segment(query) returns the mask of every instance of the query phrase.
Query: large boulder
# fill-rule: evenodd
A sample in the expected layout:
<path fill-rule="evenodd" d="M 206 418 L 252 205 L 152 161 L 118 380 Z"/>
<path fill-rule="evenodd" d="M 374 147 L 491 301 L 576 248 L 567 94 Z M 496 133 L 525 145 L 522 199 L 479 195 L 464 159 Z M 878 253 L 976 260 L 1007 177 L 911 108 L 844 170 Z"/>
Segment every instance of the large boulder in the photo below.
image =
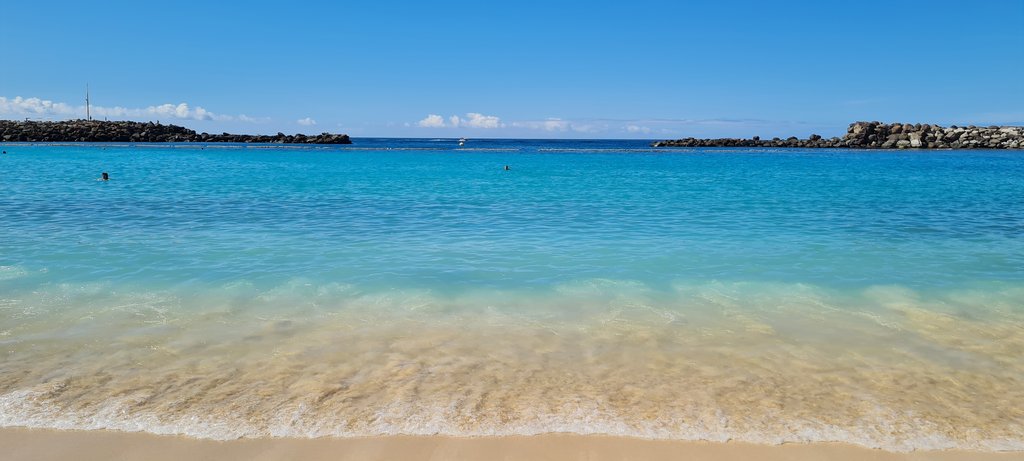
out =
<path fill-rule="evenodd" d="M 917 148 L 923 147 L 924 144 L 922 140 L 922 133 L 918 132 L 913 132 L 909 134 L 909 142 L 910 147 Z"/>

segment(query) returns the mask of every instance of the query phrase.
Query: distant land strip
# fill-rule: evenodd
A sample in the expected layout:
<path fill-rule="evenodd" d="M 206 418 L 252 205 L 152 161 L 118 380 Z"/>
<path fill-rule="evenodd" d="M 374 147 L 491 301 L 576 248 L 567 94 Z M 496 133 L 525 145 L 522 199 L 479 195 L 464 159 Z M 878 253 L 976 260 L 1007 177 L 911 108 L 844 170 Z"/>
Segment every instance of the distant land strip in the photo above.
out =
<path fill-rule="evenodd" d="M 783 147 L 806 148 L 852 148 L 875 149 L 1024 149 L 1024 127 L 1016 126 L 1000 126 L 978 127 L 972 125 L 964 127 L 958 126 L 943 127 L 938 125 L 926 124 L 882 123 L 873 121 L 850 123 L 846 136 L 841 137 L 824 138 L 815 134 L 806 139 L 800 139 L 796 137 L 763 139 L 756 136 L 749 139 L 726 138 L 714 139 L 689 138 L 654 142 L 652 147 Z"/>
<path fill-rule="evenodd" d="M 303 134 L 287 135 L 280 133 L 273 135 L 216 134 L 200 133 L 184 127 L 150 122 L 79 120 L 57 121 L 22 121 L 0 120 L 0 142 L 152 142 L 157 143 L 180 142 L 215 143 L 274 143 L 297 144 L 352 144 L 348 135 L 325 133 L 309 136 Z"/>

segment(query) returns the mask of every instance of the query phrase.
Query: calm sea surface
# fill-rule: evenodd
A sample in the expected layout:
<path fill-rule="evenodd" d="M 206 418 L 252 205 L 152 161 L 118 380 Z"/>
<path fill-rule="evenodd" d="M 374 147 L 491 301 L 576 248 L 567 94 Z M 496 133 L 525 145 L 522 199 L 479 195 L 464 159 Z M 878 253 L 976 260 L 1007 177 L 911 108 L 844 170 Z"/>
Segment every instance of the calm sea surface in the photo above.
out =
<path fill-rule="evenodd" d="M 471 140 L 461 150 L 453 140 L 355 139 L 352 147 L 5 145 L 0 161 L 0 426 L 129 430 L 208 438 L 354 436 L 386 434 L 502 435 L 565 432 L 661 438 L 764 442 L 842 441 L 895 450 L 929 448 L 1024 449 L 1024 156 L 1021 152 L 716 149 L 652 150 L 642 141 Z"/>

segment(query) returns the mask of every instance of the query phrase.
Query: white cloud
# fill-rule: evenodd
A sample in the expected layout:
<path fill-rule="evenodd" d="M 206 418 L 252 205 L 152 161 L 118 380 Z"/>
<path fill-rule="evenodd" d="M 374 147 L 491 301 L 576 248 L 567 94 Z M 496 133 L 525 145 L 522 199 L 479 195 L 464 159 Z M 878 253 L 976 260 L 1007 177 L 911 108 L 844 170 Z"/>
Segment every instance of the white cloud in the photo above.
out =
<path fill-rule="evenodd" d="M 465 123 L 468 127 L 489 129 L 498 128 L 503 126 L 500 122 L 500 118 L 495 116 L 490 116 L 477 113 L 466 113 L 467 119 Z"/>
<path fill-rule="evenodd" d="M 119 117 L 123 116 L 134 117 L 145 115 L 186 120 L 210 120 L 225 121 L 232 120 L 232 117 L 214 114 L 199 106 L 192 108 L 186 103 L 180 103 L 176 105 L 172 104 L 165 104 L 157 106 L 150 106 L 143 111 L 128 109 L 117 107 L 110 109 L 98 107 L 93 111 L 102 116 L 107 116 L 111 115 Z"/>
<path fill-rule="evenodd" d="M 512 122 L 512 127 L 555 132 L 561 132 L 568 131 L 571 125 L 570 122 L 555 118 L 539 121 L 522 121 Z"/>
<path fill-rule="evenodd" d="M 438 127 L 444 127 L 445 123 L 443 117 L 439 115 L 434 114 L 430 114 L 425 118 L 416 123 L 419 127 L 433 128 Z"/>
<path fill-rule="evenodd" d="M 479 113 L 467 113 L 464 118 L 454 115 L 448 117 L 447 123 L 442 115 L 431 114 L 416 123 L 417 127 L 432 128 L 439 128 L 446 127 L 457 128 L 461 126 L 470 128 L 489 129 L 506 127 L 497 116 L 486 115 Z"/>
<path fill-rule="evenodd" d="M 605 131 L 608 131 L 610 127 L 606 124 L 598 123 L 573 123 L 570 128 L 572 131 L 584 133 L 597 133 Z"/>
<path fill-rule="evenodd" d="M 551 119 L 540 122 L 540 128 L 546 131 L 568 131 L 572 125 L 567 121 L 559 119 Z"/>
<path fill-rule="evenodd" d="M 265 123 L 271 120 L 269 117 L 251 117 L 245 114 L 239 114 L 235 119 L 242 122 L 253 123 Z"/>
<path fill-rule="evenodd" d="M 642 138 L 663 137 L 668 138 L 692 136 L 697 137 L 747 137 L 755 135 L 768 136 L 796 133 L 804 136 L 810 132 L 828 133 L 828 127 L 811 126 L 800 122 L 777 121 L 754 119 L 731 119 L 719 118 L 697 119 L 573 119 L 551 118 L 528 120 L 503 121 L 500 117 L 471 112 L 462 116 L 456 115 L 446 116 L 431 114 L 418 122 L 404 124 L 411 127 L 432 128 L 484 129 L 494 130 L 503 135 L 517 136 L 562 137 L 596 137 L 617 136 L 631 138 Z"/>
<path fill-rule="evenodd" d="M 34 115 L 38 116 L 51 115 L 71 115 L 75 113 L 75 108 L 64 103 L 57 103 L 47 100 L 42 100 L 39 98 L 23 98 L 19 96 L 12 99 L 4 97 L 0 97 L 0 115 Z"/>
<path fill-rule="evenodd" d="M 548 119 L 550 120 L 536 121 L 518 121 L 510 123 L 512 127 L 553 132 L 560 131 L 567 131 L 569 127 L 569 123 L 559 119 Z"/>
<path fill-rule="evenodd" d="M 519 121 L 510 123 L 512 127 L 551 132 L 567 132 L 569 131 L 587 133 L 592 133 L 599 132 L 608 128 L 606 124 L 598 124 L 590 122 L 576 122 L 555 118 L 550 118 L 545 120 L 533 121 Z"/>
<path fill-rule="evenodd" d="M 313 126 L 317 124 L 316 120 L 313 119 L 309 117 L 305 117 L 296 121 L 299 125 L 306 126 Z"/>
<path fill-rule="evenodd" d="M 113 107 L 90 105 L 88 113 L 95 117 L 136 119 L 163 119 L 229 121 L 236 120 L 246 122 L 253 122 L 261 120 L 243 115 L 235 117 L 213 113 L 200 106 L 192 107 L 188 104 L 183 102 L 178 104 L 166 104 L 149 106 L 144 108 L 128 108 L 117 106 Z M 0 116 L 21 116 L 47 118 L 85 117 L 87 112 L 85 106 L 74 106 L 61 102 L 55 102 L 38 98 L 26 98 L 20 97 L 8 98 L 0 96 Z"/>

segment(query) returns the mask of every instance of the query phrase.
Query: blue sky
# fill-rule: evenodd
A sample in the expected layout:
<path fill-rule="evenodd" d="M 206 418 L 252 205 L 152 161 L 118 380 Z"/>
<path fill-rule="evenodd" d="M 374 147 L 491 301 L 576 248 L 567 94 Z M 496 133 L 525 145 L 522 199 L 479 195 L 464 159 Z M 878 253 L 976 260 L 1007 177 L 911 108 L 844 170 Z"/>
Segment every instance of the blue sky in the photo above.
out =
<path fill-rule="evenodd" d="M 691 136 L 739 136 L 840 135 L 850 121 L 862 119 L 950 124 L 1024 124 L 1024 0 L 956 1 L 768 2 L 740 1 L 592 1 L 572 2 L 248 2 L 228 5 L 217 2 L 5 2 L 0 23 L 0 118 L 64 119 L 82 116 L 84 86 L 89 82 L 96 115 L 119 119 L 159 120 L 209 132 L 342 132 L 356 136 L 630 138 L 658 139 Z"/>

